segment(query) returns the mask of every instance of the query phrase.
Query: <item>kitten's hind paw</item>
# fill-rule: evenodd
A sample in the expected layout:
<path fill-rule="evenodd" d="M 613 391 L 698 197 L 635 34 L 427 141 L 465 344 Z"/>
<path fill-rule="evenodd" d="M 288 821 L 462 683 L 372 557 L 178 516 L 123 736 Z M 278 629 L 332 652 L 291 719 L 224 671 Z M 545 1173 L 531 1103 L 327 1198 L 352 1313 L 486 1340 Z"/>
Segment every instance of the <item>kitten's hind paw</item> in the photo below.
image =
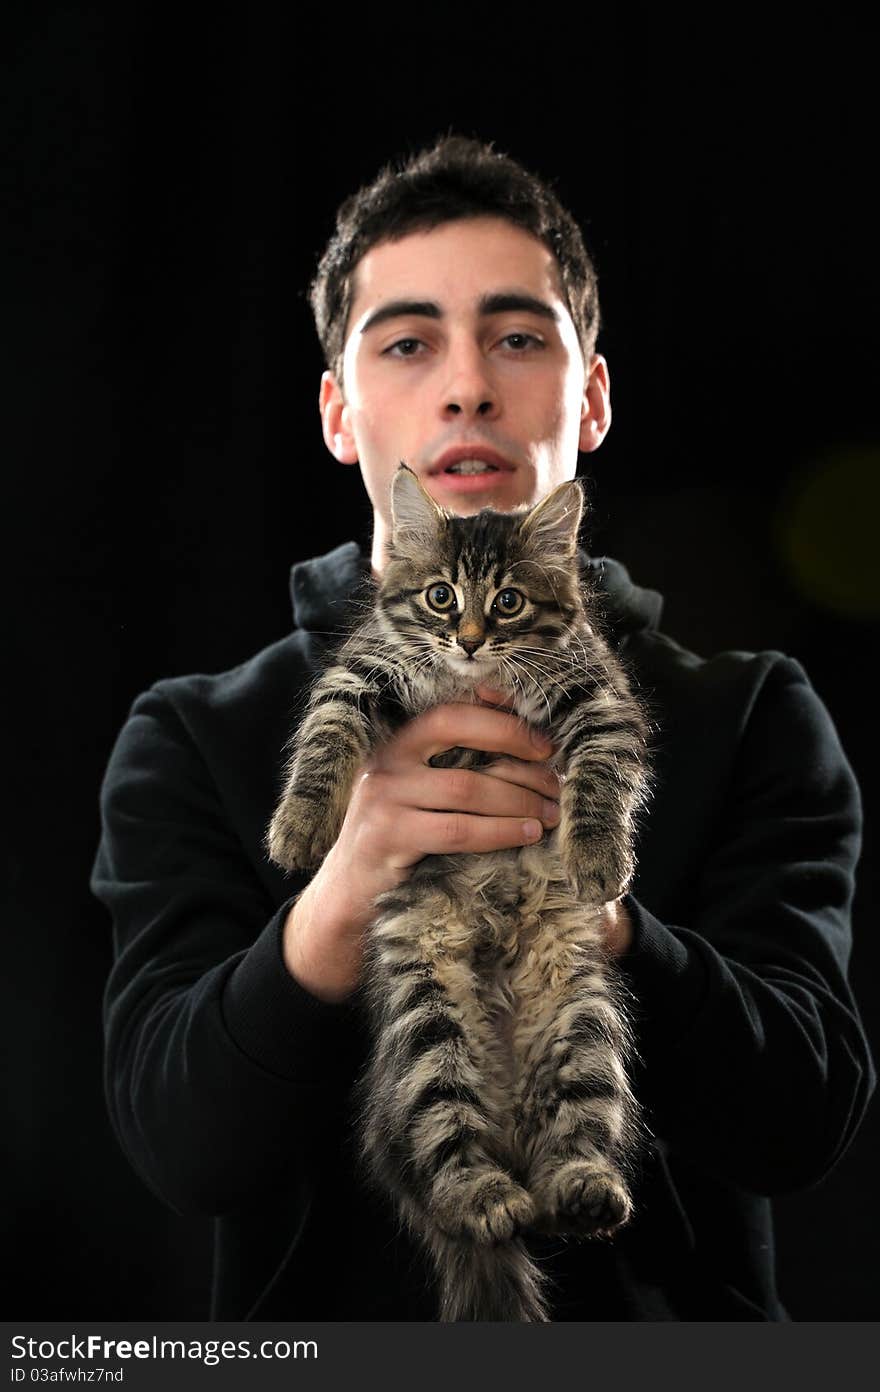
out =
<path fill-rule="evenodd" d="M 508 1241 L 519 1229 L 531 1226 L 534 1219 L 534 1206 L 531 1196 L 505 1170 L 491 1168 L 461 1170 L 451 1178 L 441 1175 L 435 1184 L 431 1205 L 432 1216 L 439 1227 L 450 1237 L 471 1239 L 481 1244 L 493 1244 Z"/>
<path fill-rule="evenodd" d="M 538 1230 L 560 1234 L 609 1236 L 628 1221 L 632 1212 L 632 1203 L 626 1187 L 619 1173 L 601 1162 L 576 1160 L 560 1166 L 536 1200 L 539 1212 L 537 1223 Z"/>

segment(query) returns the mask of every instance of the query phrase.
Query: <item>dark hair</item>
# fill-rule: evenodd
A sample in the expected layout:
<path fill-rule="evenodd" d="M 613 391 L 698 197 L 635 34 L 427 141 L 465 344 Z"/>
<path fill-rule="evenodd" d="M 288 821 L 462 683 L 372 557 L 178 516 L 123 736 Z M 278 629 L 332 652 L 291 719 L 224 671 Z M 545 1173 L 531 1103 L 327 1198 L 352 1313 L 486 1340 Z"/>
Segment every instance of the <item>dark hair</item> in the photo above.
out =
<path fill-rule="evenodd" d="M 359 261 L 374 245 L 463 218 L 486 216 L 502 217 L 537 237 L 552 251 L 558 263 L 565 300 L 575 326 L 586 364 L 594 352 L 600 321 L 596 271 L 578 225 L 546 184 L 507 155 L 495 152 L 492 143 L 448 134 L 431 147 L 411 156 L 399 169 L 387 164 L 373 181 L 343 201 L 338 211 L 335 230 L 323 254 L 308 294 L 326 364 L 342 387 L 342 359 L 353 292 L 353 274 Z"/>

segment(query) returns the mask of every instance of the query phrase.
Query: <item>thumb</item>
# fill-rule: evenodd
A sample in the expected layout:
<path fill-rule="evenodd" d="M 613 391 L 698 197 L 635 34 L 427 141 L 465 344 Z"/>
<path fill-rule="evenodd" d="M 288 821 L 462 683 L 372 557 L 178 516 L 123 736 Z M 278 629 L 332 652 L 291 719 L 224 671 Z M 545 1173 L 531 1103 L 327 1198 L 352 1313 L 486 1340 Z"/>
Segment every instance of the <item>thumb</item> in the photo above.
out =
<path fill-rule="evenodd" d="M 480 684 L 475 689 L 476 695 L 486 704 L 501 707 L 509 707 L 511 704 L 511 698 L 510 693 L 502 691 L 488 685 Z"/>

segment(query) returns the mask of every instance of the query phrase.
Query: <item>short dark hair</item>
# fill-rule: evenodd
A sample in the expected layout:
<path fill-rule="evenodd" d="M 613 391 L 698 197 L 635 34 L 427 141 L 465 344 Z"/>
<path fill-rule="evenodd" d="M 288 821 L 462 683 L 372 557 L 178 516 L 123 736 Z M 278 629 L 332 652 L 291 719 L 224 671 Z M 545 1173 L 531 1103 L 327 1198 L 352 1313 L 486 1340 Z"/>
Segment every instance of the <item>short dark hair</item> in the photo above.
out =
<path fill-rule="evenodd" d="M 483 216 L 502 217 L 537 237 L 552 251 L 558 264 L 564 294 L 587 365 L 593 353 L 600 324 L 597 273 L 580 228 L 548 185 L 509 156 L 493 150 L 493 143 L 450 134 L 406 160 L 398 169 L 388 163 L 372 181 L 340 204 L 334 231 L 321 258 L 308 295 L 326 364 L 342 388 L 343 350 L 353 294 L 353 275 L 359 261 L 373 246 L 460 219 Z"/>

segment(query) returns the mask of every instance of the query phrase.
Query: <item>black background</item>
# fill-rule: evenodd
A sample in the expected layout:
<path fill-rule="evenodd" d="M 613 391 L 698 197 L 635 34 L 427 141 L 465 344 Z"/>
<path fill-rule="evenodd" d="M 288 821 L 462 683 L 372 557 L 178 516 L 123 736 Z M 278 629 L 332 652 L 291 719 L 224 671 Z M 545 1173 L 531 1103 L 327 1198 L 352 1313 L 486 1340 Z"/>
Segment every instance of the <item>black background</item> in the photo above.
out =
<path fill-rule="evenodd" d="M 799 657 L 831 711 L 863 787 L 867 818 L 852 974 L 868 1030 L 877 1042 L 875 655 L 878 609 L 877 226 L 873 211 L 877 133 L 865 35 L 837 26 L 805 39 L 741 18 L 736 31 L 666 20 L 648 27 L 533 13 L 481 21 L 468 11 L 380 17 L 366 34 L 334 12 L 286 19 L 273 7 L 215 6 L 179 13 L 133 4 L 115 7 L 35 6 L 6 23 L 2 52 L 3 366 L 2 482 L 6 775 L 4 1023 L 9 1031 L 6 1101 L 8 1316 L 35 1318 L 183 1319 L 207 1314 L 210 1226 L 177 1217 L 144 1189 L 118 1150 L 103 1109 L 99 1002 L 110 959 L 109 922 L 86 885 L 98 834 L 97 790 L 114 739 L 136 694 L 161 676 L 228 668 L 289 630 L 289 564 L 367 531 L 369 517 L 357 470 L 338 467 L 322 446 L 316 403 L 322 363 L 304 294 L 339 201 L 384 164 L 450 129 L 490 140 L 548 179 L 584 226 L 598 262 L 615 417 L 609 439 L 583 464 L 592 482 L 592 549 L 621 557 L 637 580 L 667 594 L 664 628 L 696 650 L 777 648 Z M 876 1317 L 876 1105 L 851 1152 L 819 1189 L 777 1201 L 780 1293 L 796 1320 Z"/>

